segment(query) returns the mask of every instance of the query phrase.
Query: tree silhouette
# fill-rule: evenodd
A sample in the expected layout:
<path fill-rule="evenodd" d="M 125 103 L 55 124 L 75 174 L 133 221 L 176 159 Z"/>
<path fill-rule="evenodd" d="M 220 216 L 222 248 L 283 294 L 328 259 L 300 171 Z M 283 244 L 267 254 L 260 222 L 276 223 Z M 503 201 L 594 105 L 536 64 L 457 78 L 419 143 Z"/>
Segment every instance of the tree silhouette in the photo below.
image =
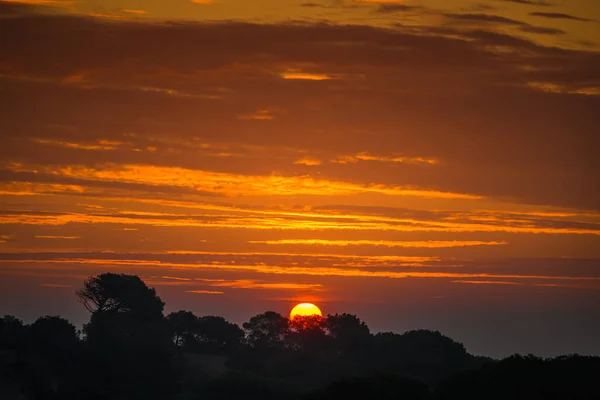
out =
<path fill-rule="evenodd" d="M 326 321 L 322 316 L 316 315 L 312 315 L 308 316 L 296 316 L 289 321 L 289 325 L 290 329 L 288 335 L 287 344 L 290 349 L 295 351 L 312 352 L 316 352 L 324 350 L 328 342 L 328 338 L 325 331 Z"/>
<path fill-rule="evenodd" d="M 13 316 L 7 315 L 0 318 L 0 349 L 11 350 L 15 350 L 21 346 L 25 333 L 25 328 L 23 321 Z"/>
<path fill-rule="evenodd" d="M 166 318 L 173 337 L 173 341 L 177 347 L 188 350 L 196 349 L 198 342 L 196 335 L 198 327 L 198 319 L 192 312 L 180 310 L 182 311 L 170 313 Z"/>
<path fill-rule="evenodd" d="M 86 280 L 83 288 L 77 292 L 78 298 L 92 314 L 89 323 L 84 326 L 85 339 L 96 368 L 92 385 L 96 388 L 100 385 L 106 392 L 106 396 L 110 398 L 134 399 L 148 397 L 153 398 L 170 390 L 175 371 L 172 367 L 175 346 L 172 341 L 167 322 L 162 313 L 164 304 L 153 288 L 148 288 L 139 277 L 130 275 L 106 273 Z"/>
<path fill-rule="evenodd" d="M 556 399 L 600 399 L 600 387 L 597 381 L 600 368 L 600 357 L 568 356 L 559 357 L 552 359 L 544 359 L 530 355 L 526 356 L 515 355 L 497 362 L 488 363 L 481 368 L 463 372 L 445 380 L 437 387 L 438 398 L 442 400 L 459 399 L 472 400 L 484 398 L 493 400 L 508 399 L 525 399 L 529 400 Z"/>
<path fill-rule="evenodd" d="M 288 318 L 282 316 L 282 315 L 272 311 L 268 311 L 264 313 L 254 316 L 247 322 L 242 325 L 246 333 L 246 339 L 248 344 L 253 348 L 268 349 L 281 349 L 289 332 L 289 322 Z"/>
<path fill-rule="evenodd" d="M 92 277 L 84 282 L 84 288 L 76 292 L 77 297 L 87 310 L 94 314 L 107 312 L 116 313 L 129 312 L 138 314 L 150 318 L 162 315 L 164 304 L 160 298 L 156 295 L 155 289 L 147 287 L 145 283 L 137 276 L 123 274 L 106 273 Z"/>
<path fill-rule="evenodd" d="M 218 316 L 198 317 L 187 311 L 174 312 L 163 318 L 163 301 L 135 275 L 104 274 L 87 279 L 77 297 L 91 313 L 90 320 L 84 327 L 84 340 L 70 322 L 60 317 L 45 316 L 28 325 L 13 316 L 0 317 L 0 398 L 42 400 L 106 400 L 281 399 L 345 400 L 362 399 L 467 400 L 540 399 L 600 399 L 600 387 L 597 383 L 600 357 L 567 356 L 546 359 L 530 356 L 515 356 L 499 361 L 469 355 L 463 345 L 437 332 L 419 330 L 398 334 L 389 332 L 372 335 L 367 325 L 354 315 L 344 314 L 288 318 L 271 311 L 253 317 L 240 328 Z"/>
<path fill-rule="evenodd" d="M 173 337 L 174 343 L 181 349 L 188 351 L 193 351 L 216 354 L 220 354 L 227 353 L 241 345 L 244 335 L 244 331 L 237 325 L 229 322 L 222 317 L 212 316 L 197 317 L 192 313 L 188 311 L 179 311 L 169 314 L 166 318 L 169 324 Z"/>
<path fill-rule="evenodd" d="M 393 333 L 378 333 L 373 340 L 373 353 L 372 363 L 376 369 L 396 372 L 406 376 L 421 379 L 431 383 L 435 383 L 448 373 L 468 368 L 475 359 L 467 353 L 463 345 L 437 332 L 425 330 L 416 330 L 407 332 L 401 335 Z"/>
<path fill-rule="evenodd" d="M 325 327 L 329 335 L 334 339 L 335 347 L 340 353 L 347 354 L 354 354 L 362 349 L 368 348 L 372 338 L 368 326 L 356 316 L 344 313 L 342 314 L 329 315 L 326 320 Z"/>
<path fill-rule="evenodd" d="M 66 354 L 73 353 L 79 345 L 79 335 L 74 325 L 67 320 L 57 316 L 45 316 L 37 319 L 29 328 L 29 332 L 30 348 L 35 348 L 46 354 L 54 356 L 60 356 Z"/>
<path fill-rule="evenodd" d="M 80 342 L 78 333 L 74 325 L 67 320 L 57 316 L 39 317 L 35 322 L 28 327 L 27 336 L 28 340 L 27 355 L 24 366 L 24 381 L 29 390 L 35 397 L 46 398 L 61 398 L 70 397 L 69 394 L 73 392 L 74 388 L 73 382 L 77 373 L 76 365 L 79 360 L 79 352 Z"/>
<path fill-rule="evenodd" d="M 222 353 L 231 351 L 239 346 L 244 335 L 244 331 L 237 325 L 226 321 L 223 317 L 213 316 L 203 316 L 198 319 L 197 332 L 199 341 L 202 350 L 212 353 Z"/>

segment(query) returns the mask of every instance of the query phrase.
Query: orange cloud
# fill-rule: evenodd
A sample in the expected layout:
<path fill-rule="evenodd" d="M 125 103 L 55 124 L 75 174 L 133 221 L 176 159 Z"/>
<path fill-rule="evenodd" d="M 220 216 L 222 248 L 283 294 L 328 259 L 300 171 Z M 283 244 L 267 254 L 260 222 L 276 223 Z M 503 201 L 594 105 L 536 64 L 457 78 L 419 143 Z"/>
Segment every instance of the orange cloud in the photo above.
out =
<path fill-rule="evenodd" d="M 78 143 L 44 139 L 31 139 L 35 142 L 41 144 L 75 149 L 92 150 L 116 150 L 120 146 L 130 144 L 125 142 L 110 140 L 99 140 L 95 143 Z"/>
<path fill-rule="evenodd" d="M 497 224 L 468 223 L 441 221 L 422 221 L 414 219 L 362 216 L 354 216 L 350 218 L 327 216 L 313 216 L 307 215 L 305 220 L 281 218 L 287 214 L 281 212 L 279 217 L 274 212 L 272 217 L 264 217 L 263 215 L 246 217 L 237 215 L 211 217 L 209 221 L 202 217 L 196 218 L 186 215 L 171 215 L 175 218 L 163 218 L 171 214 L 158 214 L 154 219 L 151 215 L 146 218 L 133 218 L 140 213 L 132 212 L 131 216 L 116 214 L 87 214 L 79 213 L 44 215 L 40 214 L 30 214 L 14 212 L 3 215 L 0 224 L 49 225 L 64 225 L 70 223 L 86 223 L 163 226 L 180 227 L 202 227 L 268 230 L 345 230 L 368 231 L 425 232 L 499 232 L 545 234 L 573 234 L 600 235 L 599 229 L 522 226 L 513 226 L 505 221 L 499 220 Z"/>
<path fill-rule="evenodd" d="M 551 82 L 530 82 L 526 85 L 533 89 L 549 93 L 566 94 L 573 94 L 589 96 L 600 96 L 600 87 L 596 86 L 591 86 L 575 88 L 570 88 L 566 86 L 559 84 Z"/>
<path fill-rule="evenodd" d="M 294 164 L 300 165 L 313 166 L 318 166 L 322 164 L 323 163 L 319 160 L 314 158 L 308 157 L 303 157 L 305 158 L 301 158 L 295 161 Z"/>
<path fill-rule="evenodd" d="M 460 193 L 444 192 L 432 190 L 381 184 L 362 184 L 339 181 L 321 180 L 306 176 L 292 176 L 272 175 L 268 176 L 232 174 L 199 170 L 194 170 L 176 167 L 165 167 L 146 165 L 127 164 L 123 165 L 108 164 L 101 168 L 92 168 L 74 165 L 63 167 L 8 166 L 12 170 L 24 172 L 41 171 L 52 175 L 89 180 L 130 183 L 158 186 L 173 186 L 190 188 L 200 191 L 220 193 L 229 196 L 307 195 L 325 196 L 334 195 L 354 195 L 368 193 L 374 193 L 392 196 L 410 196 L 428 198 L 453 199 L 466 199 L 471 200 L 482 199 L 482 196 Z"/>
<path fill-rule="evenodd" d="M 290 80 L 304 80 L 321 81 L 335 79 L 329 75 L 325 74 L 318 74 L 302 72 L 293 71 L 290 71 L 279 74 L 283 79 Z"/>
<path fill-rule="evenodd" d="M 65 240 L 69 240 L 80 239 L 80 237 L 78 236 L 52 236 L 40 235 L 36 235 L 35 238 L 40 239 L 52 239 Z"/>
<path fill-rule="evenodd" d="M 143 15 L 149 14 L 148 13 L 148 11 L 139 9 L 121 9 L 120 12 L 128 14 Z"/>
<path fill-rule="evenodd" d="M 200 290 L 188 290 L 190 291 L 186 291 L 186 293 L 200 294 L 213 295 L 224 295 L 224 292 L 218 291 Z"/>
<path fill-rule="evenodd" d="M 455 280 L 450 282 L 455 283 L 469 284 L 484 285 L 523 285 L 523 283 L 514 282 L 502 281 L 496 281 L 464 280 Z"/>
<path fill-rule="evenodd" d="M 18 3 L 32 5 L 37 5 L 57 7 L 69 7 L 75 3 L 75 1 L 65 0 L 2 0 L 2 2 L 7 3 Z"/>
<path fill-rule="evenodd" d="M 169 280 L 184 281 L 192 281 L 192 279 L 190 278 L 175 277 L 169 276 L 163 276 L 160 278 Z"/>
<path fill-rule="evenodd" d="M 13 235 L 0 235 L 0 244 L 2 243 L 6 243 L 7 241 L 13 237 Z"/>
<path fill-rule="evenodd" d="M 271 120 L 275 117 L 269 109 L 261 109 L 253 113 L 247 114 L 243 114 L 239 116 L 238 115 L 238 119 L 245 120 L 263 120 L 263 121 L 267 120 Z"/>
<path fill-rule="evenodd" d="M 332 163 L 341 164 L 357 163 L 359 161 L 374 161 L 386 163 L 399 163 L 419 165 L 419 164 L 434 165 L 439 164 L 438 160 L 433 158 L 398 156 L 378 156 L 364 152 L 356 155 L 343 155 L 331 160 Z"/>
<path fill-rule="evenodd" d="M 174 263 L 151 260 L 108 259 L 65 258 L 42 260 L 38 259 L 20 260 L 0 260 L 0 263 L 25 264 L 71 264 L 113 266 L 154 267 L 195 270 L 234 271 L 244 271 L 272 275 L 323 276 L 379 278 L 400 279 L 410 278 L 431 279 L 470 280 L 516 279 L 529 281 L 540 280 L 578 282 L 600 282 L 600 277 L 584 276 L 580 277 L 566 276 L 537 275 L 451 272 L 423 272 L 401 271 L 383 271 L 354 268 L 314 267 L 262 265 L 240 265 L 236 264 L 220 265 L 197 263 Z"/>
<path fill-rule="evenodd" d="M 252 289 L 287 290 L 303 290 L 320 291 L 324 289 L 321 284 L 310 284 L 288 283 L 267 283 L 250 280 L 234 280 L 230 281 L 220 280 L 207 280 L 212 283 L 208 286 L 217 287 L 227 287 L 239 289 Z M 200 281 L 205 279 L 196 279 Z"/>
<path fill-rule="evenodd" d="M 260 241 L 249 241 L 249 243 L 276 245 L 310 245 L 333 246 L 377 246 L 392 247 L 415 248 L 442 248 L 457 247 L 480 246 L 490 246 L 507 245 L 509 242 L 502 242 L 492 241 L 488 242 L 478 241 L 386 241 L 364 240 L 333 240 L 311 239 L 281 239 L 283 240 Z"/>

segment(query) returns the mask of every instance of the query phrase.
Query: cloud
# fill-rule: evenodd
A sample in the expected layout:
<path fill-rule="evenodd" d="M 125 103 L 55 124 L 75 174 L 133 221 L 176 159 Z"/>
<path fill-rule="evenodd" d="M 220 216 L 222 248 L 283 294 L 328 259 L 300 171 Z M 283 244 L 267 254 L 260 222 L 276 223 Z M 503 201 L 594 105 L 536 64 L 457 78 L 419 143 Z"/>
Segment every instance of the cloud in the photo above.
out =
<path fill-rule="evenodd" d="M 373 184 L 359 184 L 348 182 L 317 179 L 307 176 L 283 176 L 279 175 L 257 176 L 232 174 L 172 167 L 164 167 L 149 165 L 108 164 L 101 167 L 91 168 L 79 165 L 59 166 L 30 166 L 13 164 L 8 167 L 11 171 L 38 174 L 42 172 L 55 177 L 62 177 L 81 181 L 104 182 L 162 187 L 182 188 L 199 192 L 212 193 L 216 195 L 233 196 L 297 195 L 302 194 L 319 196 L 342 195 L 355 195 L 363 193 L 377 193 L 392 196 L 411 196 L 427 198 L 465 199 L 481 199 L 481 196 L 464 193 L 441 192 L 434 190 Z"/>
<path fill-rule="evenodd" d="M 209 278 L 208 282 L 210 282 L 209 286 L 216 287 L 226 287 L 238 289 L 250 289 L 273 290 L 299 290 L 322 291 L 324 287 L 320 284 L 287 283 L 279 283 L 265 282 L 250 280 L 233 280 L 229 281 L 225 280 L 210 280 Z M 204 279 L 195 279 L 199 281 Z"/>
<path fill-rule="evenodd" d="M 250 120 L 265 121 L 271 120 L 275 117 L 269 109 L 261 109 L 253 113 L 245 114 L 238 116 L 238 119 L 246 120 Z"/>
<path fill-rule="evenodd" d="M 371 240 L 334 240 L 312 239 L 279 239 L 281 240 L 261 241 L 250 241 L 250 243 L 277 245 L 307 245 L 330 246 L 376 246 L 391 247 L 414 248 L 442 248 L 459 247 L 482 246 L 492 246 L 507 245 L 507 242 L 498 242 L 494 241 L 490 242 L 476 241 L 393 241 Z"/>
<path fill-rule="evenodd" d="M 324 74 L 317 74 L 313 73 L 289 71 L 281 73 L 281 78 L 288 80 L 297 80 L 320 81 L 324 81 L 334 79 L 330 75 Z"/>
<path fill-rule="evenodd" d="M 118 11 L 122 12 L 120 13 L 139 15 L 144 15 L 148 14 L 148 12 L 147 10 L 139 9 L 122 9 Z"/>
<path fill-rule="evenodd" d="M 512 202 L 597 209 L 598 187 L 593 184 L 599 160 L 588 150 L 596 146 L 594 109 L 600 59 L 594 52 L 545 46 L 527 39 L 493 31 L 501 22 L 470 24 L 383 28 L 330 24 L 184 23 L 108 22 L 75 16 L 26 14 L 2 23 L 7 35 L 19 39 L 7 44 L 0 55 L 2 89 L 16 95 L 2 112 L 5 135 L 0 155 L 3 160 L 40 165 L 73 165 L 99 170 L 105 165 L 156 165 L 168 173 L 200 170 L 232 177 L 267 177 L 273 174 L 288 178 L 297 174 L 293 162 L 308 154 L 320 160 L 349 161 L 361 152 L 373 157 L 420 157 L 424 160 L 358 160 L 350 169 L 335 163 L 322 163 L 317 181 L 351 183 L 353 193 L 388 195 L 382 188 L 397 188 L 471 195 L 483 199 L 508 199 Z M 41 172 L 27 180 L 23 171 L 16 180 L 4 172 L 5 184 L 24 194 L 29 191 L 22 182 L 70 185 L 73 190 L 102 192 L 100 187 L 149 192 L 158 189 L 155 184 L 79 178 Z M 322 82 L 282 79 L 280 72 L 291 70 L 340 77 Z M 205 195 L 230 196 L 237 182 L 228 178 L 220 182 L 213 181 Z M 201 191 L 190 187 L 160 185 L 160 191 L 181 195 Z M 557 94 L 540 90 L 528 82 L 544 82 L 562 88 Z M 201 149 L 198 145 L 218 142 L 239 147 L 224 149 Z M 64 146 L 71 145 L 117 147 L 113 150 L 87 150 Z M 443 163 L 443 168 L 414 168 L 431 159 Z M 98 145 L 99 140 L 130 142 L 132 145 Z M 58 106 L 48 109 L 44 100 L 50 93 Z M 536 132 L 546 132 L 543 148 L 536 139 Z M 69 77 L 83 76 L 85 83 L 69 82 Z M 46 53 L 51 53 L 56 63 L 43 62 Z M 92 40 L 99 44 L 93 53 L 86 44 Z M 574 137 L 569 148 L 564 147 L 566 136 Z M 586 99 L 571 101 L 573 92 Z M 223 38 L 217 47 L 209 38 Z M 29 109 L 27 119 L 18 110 Z M 164 88 L 156 92 L 140 88 Z M 118 60 L 129 59 L 127 66 Z M 288 149 L 303 149 L 301 154 Z"/>
<path fill-rule="evenodd" d="M 218 291 L 203 290 L 197 289 L 199 290 L 190 290 L 185 292 L 188 293 L 197 294 L 214 295 L 224 295 L 224 292 Z"/>
<path fill-rule="evenodd" d="M 63 7 L 69 7 L 73 5 L 76 1 L 64 0 L 2 0 L 3 3 L 12 3 L 20 5 L 40 6 Z"/>
<path fill-rule="evenodd" d="M 421 164 L 428 165 L 435 165 L 440 163 L 436 158 L 415 157 L 411 157 L 399 155 L 400 156 L 383 156 L 373 155 L 366 152 L 362 152 L 356 155 L 348 155 L 338 156 L 330 162 L 340 164 L 356 163 L 359 161 L 375 161 L 387 163 L 398 163 L 413 164 L 417 165 Z"/>
<path fill-rule="evenodd" d="M 72 286 L 60 284 L 55 284 L 45 283 L 40 285 L 42 287 L 59 288 L 72 288 Z"/>
<path fill-rule="evenodd" d="M 563 19 L 579 21 L 586 22 L 591 22 L 595 20 L 574 16 L 569 14 L 562 13 L 544 12 L 532 12 L 528 15 L 539 17 L 551 19 Z"/>
<path fill-rule="evenodd" d="M 508 25 L 518 25 L 516 26 L 528 25 L 524 22 L 496 15 L 485 14 L 481 14 L 465 13 L 463 14 L 449 13 L 444 14 L 445 17 L 453 20 L 466 21 L 480 22 L 497 23 Z"/>
<path fill-rule="evenodd" d="M 177 277 L 167 276 L 163 276 L 160 278 L 168 280 L 183 281 L 192 281 L 192 279 L 190 278 Z"/>
<path fill-rule="evenodd" d="M 61 236 L 43 235 L 36 235 L 35 238 L 38 239 L 42 239 L 61 240 L 69 240 L 80 239 L 80 237 L 78 236 Z"/>
<path fill-rule="evenodd" d="M 300 165 L 313 166 L 318 166 L 322 164 L 323 163 L 319 160 L 315 158 L 308 157 L 304 157 L 294 161 L 294 164 Z"/>
<path fill-rule="evenodd" d="M 515 3 L 527 5 L 544 6 L 550 6 L 554 5 L 553 3 L 543 0 L 500 0 L 502 1 Z"/>
<path fill-rule="evenodd" d="M 419 6 L 410 5 L 402 4 L 395 4 L 391 1 L 390 3 L 380 4 L 377 9 L 376 12 L 387 14 L 385 13 L 407 12 L 414 11 L 423 10 L 423 7 Z"/>
<path fill-rule="evenodd" d="M 111 150 L 116 150 L 120 146 L 125 145 L 129 143 L 119 141 L 109 140 L 98 140 L 94 143 L 78 143 L 64 142 L 56 140 L 42 139 L 33 138 L 32 140 L 37 143 L 45 145 L 56 146 L 74 149 L 93 150 L 102 150 L 106 151 Z"/>
<path fill-rule="evenodd" d="M 103 267 L 117 267 L 121 270 L 132 268 L 177 268 L 192 272 L 209 271 L 259 273 L 257 274 L 323 277 L 408 279 L 439 279 L 451 281 L 463 280 L 470 281 L 493 281 L 497 280 L 506 281 L 517 280 L 527 284 L 551 283 L 564 284 L 584 284 L 588 288 L 597 289 L 600 282 L 600 276 L 594 275 L 584 275 L 574 276 L 565 274 L 547 275 L 536 273 L 533 268 L 530 273 L 524 272 L 519 273 L 503 272 L 481 272 L 479 267 L 470 272 L 464 269 L 449 271 L 440 271 L 430 270 L 424 271 L 405 270 L 401 271 L 396 268 L 387 267 L 375 269 L 358 268 L 352 265 L 340 266 L 303 266 L 291 265 L 283 266 L 262 264 L 258 265 L 240 264 L 208 264 L 196 262 L 178 262 L 155 259 L 165 257 L 152 253 L 150 259 L 121 258 L 125 255 L 109 254 L 110 258 L 104 255 L 99 258 L 91 258 L 88 252 L 87 257 L 69 258 L 63 253 L 39 253 L 37 258 L 24 254 L 19 255 L 1 254 L 0 264 L 20 265 L 20 269 L 26 265 L 35 266 L 35 264 L 62 265 L 83 265 Z M 216 280 L 210 284 L 219 284 Z M 546 258 L 544 262 L 549 263 Z"/>
<path fill-rule="evenodd" d="M 518 26 L 520 31 L 538 34 L 559 35 L 566 34 L 566 32 L 557 28 L 534 26 L 522 21 L 496 15 L 484 14 L 473 14 L 471 13 L 459 14 L 448 13 L 443 16 L 452 20 L 467 22 L 474 22 L 489 23 L 513 26 Z"/>
<path fill-rule="evenodd" d="M 0 235 L 0 244 L 5 243 L 6 243 L 15 236 L 13 235 Z"/>
<path fill-rule="evenodd" d="M 562 35 L 567 33 L 564 30 L 556 28 L 544 27 L 525 25 L 520 28 L 521 31 L 532 33 L 550 35 Z"/>

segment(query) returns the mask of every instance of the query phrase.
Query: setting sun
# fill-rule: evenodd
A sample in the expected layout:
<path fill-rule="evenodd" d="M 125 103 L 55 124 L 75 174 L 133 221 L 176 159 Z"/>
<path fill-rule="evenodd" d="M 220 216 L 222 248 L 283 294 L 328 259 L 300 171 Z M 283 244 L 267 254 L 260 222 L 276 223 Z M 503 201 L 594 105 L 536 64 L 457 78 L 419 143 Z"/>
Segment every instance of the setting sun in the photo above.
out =
<path fill-rule="evenodd" d="M 302 303 L 297 305 L 291 310 L 290 315 L 290 320 L 298 316 L 310 316 L 315 315 L 322 316 L 322 312 L 316 305 L 309 303 Z"/>

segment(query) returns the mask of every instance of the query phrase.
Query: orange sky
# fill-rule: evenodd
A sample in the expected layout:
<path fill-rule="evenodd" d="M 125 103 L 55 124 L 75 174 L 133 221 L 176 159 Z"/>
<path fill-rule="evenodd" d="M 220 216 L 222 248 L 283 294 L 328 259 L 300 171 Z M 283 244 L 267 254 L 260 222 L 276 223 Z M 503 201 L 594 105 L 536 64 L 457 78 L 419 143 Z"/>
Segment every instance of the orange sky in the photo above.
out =
<path fill-rule="evenodd" d="M 287 314 L 295 303 L 316 302 L 325 313 L 356 312 L 373 330 L 440 329 L 478 354 L 503 355 L 518 351 L 546 355 L 576 352 L 600 354 L 600 223 L 598 111 L 600 107 L 600 6 L 596 0 L 424 0 L 420 1 L 314 0 L 116 1 L 0 0 L 0 35 L 4 37 L 0 59 L 0 313 L 12 313 L 27 320 L 45 314 L 60 314 L 80 324 L 86 316 L 72 294 L 88 275 L 105 271 L 136 273 L 158 289 L 169 310 L 188 309 L 199 314 L 218 314 L 240 323 L 267 309 Z"/>

